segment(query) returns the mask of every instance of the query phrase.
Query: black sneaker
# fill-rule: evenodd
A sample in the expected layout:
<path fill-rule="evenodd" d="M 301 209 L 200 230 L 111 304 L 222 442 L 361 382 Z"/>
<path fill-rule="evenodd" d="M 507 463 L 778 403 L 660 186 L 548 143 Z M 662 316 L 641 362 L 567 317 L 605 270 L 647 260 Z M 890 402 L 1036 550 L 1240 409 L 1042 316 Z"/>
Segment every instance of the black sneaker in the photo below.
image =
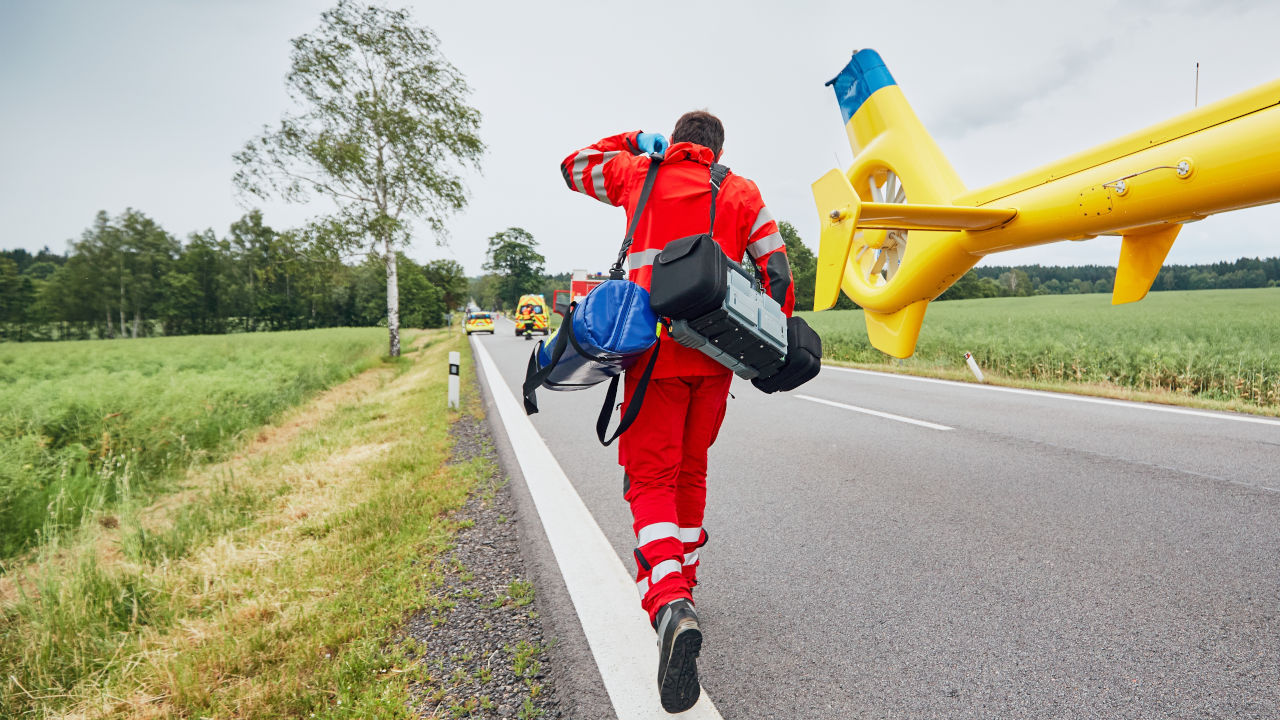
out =
<path fill-rule="evenodd" d="M 702 635 L 695 610 L 691 602 L 681 599 L 667 604 L 658 612 L 657 623 L 659 654 L 658 684 L 663 708 L 670 713 L 678 713 L 686 711 L 696 703 L 700 694 L 696 662 L 702 643 Z"/>

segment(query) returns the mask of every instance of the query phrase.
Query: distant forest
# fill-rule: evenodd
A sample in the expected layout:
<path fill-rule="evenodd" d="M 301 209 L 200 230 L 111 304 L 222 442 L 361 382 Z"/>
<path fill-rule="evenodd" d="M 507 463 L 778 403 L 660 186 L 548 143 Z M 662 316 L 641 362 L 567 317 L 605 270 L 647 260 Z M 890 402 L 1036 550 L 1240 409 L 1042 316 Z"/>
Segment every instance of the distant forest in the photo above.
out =
<path fill-rule="evenodd" d="M 989 265 L 974 268 L 943 294 L 939 300 L 1057 294 L 1108 293 L 1112 291 L 1116 267 L 1097 265 L 1073 266 L 1003 266 Z M 1168 265 L 1162 268 L 1152 287 L 1152 291 L 1274 287 L 1280 285 L 1280 257 L 1265 258 L 1242 258 L 1235 261 L 1198 265 Z"/>
<path fill-rule="evenodd" d="M 381 257 L 356 258 L 354 262 L 301 231 L 277 231 L 264 224 L 261 213 L 253 210 L 231 225 L 227 234 L 219 238 L 212 230 L 192 233 L 182 242 L 144 214 L 131 209 L 113 218 L 103 211 L 64 255 L 45 249 L 34 254 L 22 249 L 0 251 L 0 340 L 41 340 L 115 338 L 377 325 L 386 323 L 386 271 Z M 443 324 L 446 309 L 466 302 L 467 280 L 459 263 L 445 259 L 420 265 L 399 254 L 398 281 L 402 324 L 407 327 L 434 327 Z"/>
<path fill-rule="evenodd" d="M 130 209 L 113 218 L 103 211 L 66 252 L 12 250 L 0 251 L 0 340 L 44 340 L 141 337 L 385 324 L 386 273 L 382 258 L 344 258 L 319 239 L 297 230 L 277 231 L 266 225 L 258 211 L 248 212 L 220 238 L 211 229 L 177 239 L 144 214 Z M 436 327 L 444 323 L 446 313 L 475 299 L 483 308 L 500 307 L 495 274 L 468 279 L 459 263 L 444 259 L 421 264 L 399 255 L 398 280 L 402 323 L 407 327 Z M 1063 267 L 1031 266 L 981 266 L 970 271 L 938 300 L 974 298 L 1111 292 L 1116 267 L 1095 265 Z M 1163 268 L 1153 286 L 1154 291 L 1271 287 L 1280 285 L 1280 257 L 1198 265 L 1171 265 Z M 815 259 L 788 224 L 785 235 L 796 273 L 797 307 L 811 307 Z M 568 273 L 541 274 L 532 292 L 568 287 Z M 837 307 L 856 307 L 843 295 Z"/>

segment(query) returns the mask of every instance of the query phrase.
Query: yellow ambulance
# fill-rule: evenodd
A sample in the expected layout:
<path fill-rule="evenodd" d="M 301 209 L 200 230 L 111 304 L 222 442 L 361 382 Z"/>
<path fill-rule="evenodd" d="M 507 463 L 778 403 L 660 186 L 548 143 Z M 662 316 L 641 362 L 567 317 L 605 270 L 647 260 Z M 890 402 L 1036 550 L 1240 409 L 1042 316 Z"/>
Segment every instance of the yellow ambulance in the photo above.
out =
<path fill-rule="evenodd" d="M 549 309 L 543 296 L 539 294 L 525 294 L 520 299 L 516 307 L 515 320 L 516 324 L 515 335 L 530 333 L 540 333 L 544 335 L 549 335 L 550 327 L 550 320 Z"/>
<path fill-rule="evenodd" d="M 494 332 L 494 321 L 492 315 L 486 312 L 473 312 L 467 314 L 465 325 L 466 335 L 479 332 L 487 332 L 492 335 Z"/>

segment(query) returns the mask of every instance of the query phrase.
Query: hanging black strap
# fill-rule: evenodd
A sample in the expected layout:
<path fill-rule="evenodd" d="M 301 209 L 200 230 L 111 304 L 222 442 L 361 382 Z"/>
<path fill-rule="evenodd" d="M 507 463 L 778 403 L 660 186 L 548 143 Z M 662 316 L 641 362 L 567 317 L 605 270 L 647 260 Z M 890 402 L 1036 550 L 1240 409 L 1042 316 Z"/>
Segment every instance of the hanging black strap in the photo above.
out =
<path fill-rule="evenodd" d="M 648 362 L 615 432 L 606 441 L 606 433 L 616 399 L 618 386 L 623 376 L 617 375 L 612 378 L 596 424 L 597 438 L 604 446 L 608 446 L 630 427 L 637 417 L 642 405 L 659 353 L 661 341 L 654 345 Z"/>
<path fill-rule="evenodd" d="M 720 188 L 729 172 L 729 167 L 716 163 L 711 163 L 710 168 L 711 202 L 710 217 L 710 228 L 707 234 L 713 236 L 717 199 Z"/>
<path fill-rule="evenodd" d="M 634 240 L 634 234 L 655 181 L 658 169 L 663 160 L 663 155 L 656 153 L 649 154 L 650 163 L 636 207 L 616 261 L 610 269 L 610 278 L 615 279 L 622 279 L 626 277 L 623 267 L 628 252 Z"/>
<path fill-rule="evenodd" d="M 546 366 L 537 368 L 537 348 L 531 353 L 523 386 L 524 408 L 528 416 L 538 412 L 536 397 L 536 390 L 549 376 L 565 352 L 571 332 L 573 316 L 577 303 L 573 301 L 569 307 L 555 336 L 550 359 Z"/>

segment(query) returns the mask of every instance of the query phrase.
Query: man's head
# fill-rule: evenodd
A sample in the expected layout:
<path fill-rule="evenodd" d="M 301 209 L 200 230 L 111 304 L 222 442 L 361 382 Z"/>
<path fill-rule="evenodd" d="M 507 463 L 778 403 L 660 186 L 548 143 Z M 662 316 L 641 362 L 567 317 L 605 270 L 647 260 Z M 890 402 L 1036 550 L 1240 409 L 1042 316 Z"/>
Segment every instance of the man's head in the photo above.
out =
<path fill-rule="evenodd" d="M 718 161 L 723 149 L 724 131 L 722 123 L 718 118 L 706 111 L 700 110 L 686 113 L 678 119 L 669 139 L 672 143 L 691 142 L 711 149 Z"/>

